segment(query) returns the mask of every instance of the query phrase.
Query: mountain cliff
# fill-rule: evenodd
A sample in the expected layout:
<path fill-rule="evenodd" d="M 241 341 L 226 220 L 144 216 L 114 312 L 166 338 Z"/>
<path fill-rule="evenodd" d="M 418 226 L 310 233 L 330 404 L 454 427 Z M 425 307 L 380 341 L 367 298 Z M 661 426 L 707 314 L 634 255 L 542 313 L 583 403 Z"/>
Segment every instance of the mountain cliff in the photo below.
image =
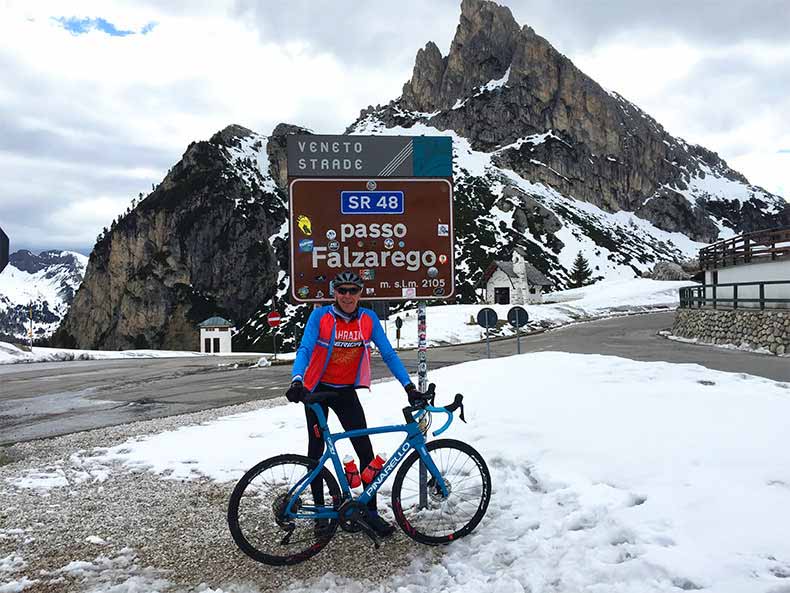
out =
<path fill-rule="evenodd" d="M 622 97 L 601 87 L 528 27 L 518 26 L 508 9 L 483 0 L 463 0 L 459 24 L 447 57 L 431 42 L 418 51 L 411 79 L 405 83 L 402 95 L 386 105 L 366 108 L 347 130 L 348 134 L 447 135 L 453 137 L 454 158 L 457 301 L 475 302 L 482 275 L 493 259 L 508 259 L 516 249 L 559 287 L 566 286 L 576 253 L 584 252 L 596 277 L 634 277 L 663 260 L 680 262 L 693 257 L 705 243 L 741 232 L 790 223 L 790 209 L 783 199 L 751 184 L 713 152 L 669 135 L 655 120 Z M 206 141 L 194 143 L 155 190 L 97 241 L 83 283 L 55 339 L 60 344 L 96 348 L 156 347 L 197 349 L 197 323 L 216 313 L 234 321 L 241 331 L 234 341 L 234 349 L 269 349 L 271 337 L 264 313 L 276 307 L 285 319 L 279 331 L 291 345 L 308 309 L 288 303 L 287 212 L 285 146 L 287 133 L 306 133 L 305 129 L 281 123 L 268 138 L 234 124 Z"/>

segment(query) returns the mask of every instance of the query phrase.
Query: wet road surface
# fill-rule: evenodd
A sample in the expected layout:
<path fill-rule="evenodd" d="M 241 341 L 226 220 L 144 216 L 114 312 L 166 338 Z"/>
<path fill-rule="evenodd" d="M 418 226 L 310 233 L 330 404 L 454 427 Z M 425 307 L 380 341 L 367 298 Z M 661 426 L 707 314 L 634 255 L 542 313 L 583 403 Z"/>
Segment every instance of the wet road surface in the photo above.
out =
<path fill-rule="evenodd" d="M 220 357 L 116 360 L 0 365 L 0 445 L 158 417 L 183 413 L 283 395 L 290 380 L 290 365 L 252 368 L 259 356 L 240 356 L 232 358 Z M 589 354 L 608 354 L 643 361 L 665 361 L 677 363 L 696 363 L 716 370 L 747 373 L 790 382 L 790 359 L 674 342 L 656 335 L 659 330 L 671 327 L 675 313 L 667 312 L 616 318 L 574 325 L 521 339 L 522 352 L 559 351 Z M 428 349 L 429 369 L 485 358 L 487 345 L 481 343 Z M 516 354 L 516 339 L 491 341 L 491 356 L 507 356 Z M 377 356 L 373 366 L 373 379 L 387 378 L 390 372 Z M 402 351 L 401 357 L 410 372 L 416 374 L 416 352 Z"/>

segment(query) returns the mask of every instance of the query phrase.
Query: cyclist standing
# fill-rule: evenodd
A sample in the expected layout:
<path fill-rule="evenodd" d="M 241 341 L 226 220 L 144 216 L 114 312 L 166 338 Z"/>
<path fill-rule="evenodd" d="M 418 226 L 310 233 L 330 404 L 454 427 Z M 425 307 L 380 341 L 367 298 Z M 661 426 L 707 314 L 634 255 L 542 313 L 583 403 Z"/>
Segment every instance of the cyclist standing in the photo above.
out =
<path fill-rule="evenodd" d="M 376 313 L 370 309 L 359 307 L 363 283 L 357 273 L 345 271 L 337 275 L 333 282 L 335 300 L 333 304 L 317 308 L 310 315 L 293 365 L 291 385 L 286 394 L 289 401 L 298 403 L 310 392 L 335 392 L 332 396 L 320 403 L 326 416 L 332 408 L 345 431 L 367 428 L 366 418 L 355 388 L 370 388 L 371 372 L 371 341 L 376 345 L 389 369 L 404 387 L 410 401 L 425 397 L 410 380 L 408 373 L 387 338 Z M 308 458 L 319 460 L 324 450 L 324 441 L 314 429 L 318 422 L 315 413 L 305 405 L 308 439 Z M 381 537 L 391 536 L 395 528 L 378 515 L 376 496 L 368 504 L 368 524 Z M 375 457 L 369 436 L 350 439 L 360 461 L 360 470 L 364 469 Z M 320 487 L 313 490 L 314 496 L 321 497 Z"/>

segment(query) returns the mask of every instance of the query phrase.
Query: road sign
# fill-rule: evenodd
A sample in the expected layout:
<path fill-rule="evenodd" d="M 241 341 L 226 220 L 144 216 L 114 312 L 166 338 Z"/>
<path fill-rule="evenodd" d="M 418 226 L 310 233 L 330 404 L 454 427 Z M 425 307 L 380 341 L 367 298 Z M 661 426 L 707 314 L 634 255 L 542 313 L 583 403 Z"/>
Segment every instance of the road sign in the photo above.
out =
<path fill-rule="evenodd" d="M 394 177 L 452 177 L 452 139 L 448 136 L 368 136 L 294 135 L 288 137 L 287 150 L 288 177 L 362 177 L 371 178 Z"/>
<path fill-rule="evenodd" d="M 365 284 L 362 300 L 424 300 L 451 297 L 454 291 L 452 184 L 448 179 L 406 179 L 301 178 L 290 181 L 291 262 L 292 296 L 297 302 L 319 302 L 333 299 L 331 279 L 342 270 L 351 270 L 359 274 Z"/>
<path fill-rule="evenodd" d="M 477 323 L 481 326 L 487 328 L 491 328 L 496 327 L 498 319 L 497 313 L 494 309 L 486 307 L 482 309 L 478 312 L 477 319 Z"/>
<path fill-rule="evenodd" d="M 5 268 L 8 263 L 9 259 L 9 240 L 8 236 L 7 236 L 0 227 L 0 273 Z"/>
<path fill-rule="evenodd" d="M 403 321 L 401 317 L 396 317 L 395 322 L 396 328 L 399 329 L 402 327 L 403 323 Z"/>
<path fill-rule="evenodd" d="M 272 328 L 276 328 L 280 325 L 281 317 L 279 313 L 275 311 L 273 311 L 267 314 L 267 321 L 268 325 Z"/>
<path fill-rule="evenodd" d="M 515 306 L 509 309 L 507 316 L 508 321 L 513 327 L 520 328 L 526 325 L 529 321 L 529 317 L 527 311 L 523 307 L 519 306 Z"/>

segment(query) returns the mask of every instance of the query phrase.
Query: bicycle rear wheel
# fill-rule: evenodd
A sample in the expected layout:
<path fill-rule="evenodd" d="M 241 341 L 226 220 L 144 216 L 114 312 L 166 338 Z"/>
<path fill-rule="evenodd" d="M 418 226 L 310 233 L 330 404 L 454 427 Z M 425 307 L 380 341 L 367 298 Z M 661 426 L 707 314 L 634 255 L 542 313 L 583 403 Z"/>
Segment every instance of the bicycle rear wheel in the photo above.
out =
<path fill-rule="evenodd" d="M 228 511 L 228 523 L 232 537 L 242 551 L 255 560 L 270 565 L 291 565 L 305 560 L 315 555 L 330 541 L 338 526 L 338 519 L 289 518 L 284 516 L 290 497 L 289 493 L 297 483 L 316 467 L 316 462 L 305 456 L 288 454 L 278 456 L 262 461 L 246 472 L 236 485 L 230 497 Z M 325 467 L 315 480 L 319 501 L 315 500 L 311 485 L 307 487 L 292 505 L 290 512 L 310 513 L 303 506 L 336 507 L 341 496 L 339 487 L 334 477 Z"/>
<path fill-rule="evenodd" d="M 419 456 L 415 451 L 403 464 L 396 476 L 392 490 L 392 505 L 397 523 L 409 537 L 423 544 L 436 545 L 448 543 L 471 533 L 484 516 L 490 500 L 491 484 L 489 471 L 481 455 L 468 444 L 453 439 L 441 439 L 427 443 L 426 447 L 444 480 L 450 495 L 445 497 L 437 480 L 428 472 L 427 505 L 421 509 L 419 502 Z"/>

